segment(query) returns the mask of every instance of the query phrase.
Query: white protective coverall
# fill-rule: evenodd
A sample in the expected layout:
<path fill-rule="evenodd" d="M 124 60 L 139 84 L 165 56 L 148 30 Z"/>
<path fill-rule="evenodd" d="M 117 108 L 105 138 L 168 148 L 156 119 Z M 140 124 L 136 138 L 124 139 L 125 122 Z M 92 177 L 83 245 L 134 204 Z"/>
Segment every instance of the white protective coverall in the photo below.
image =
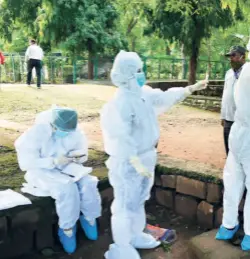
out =
<path fill-rule="evenodd" d="M 250 187 L 250 89 L 249 85 L 250 81 L 250 63 L 244 63 L 241 73 L 235 88 L 234 97 L 236 106 L 235 121 L 232 127 L 229 138 L 229 145 L 230 151 L 225 165 L 223 178 L 224 184 L 224 202 L 223 226 L 230 229 L 238 225 L 238 207 L 243 195 L 246 186 L 247 189 L 247 195 L 244 208 L 244 230 L 246 235 L 250 235 L 250 193 L 249 195 Z"/>
<path fill-rule="evenodd" d="M 119 87 L 115 97 L 108 103 L 103 108 L 101 112 L 101 126 L 103 135 L 105 151 L 110 156 L 106 163 L 109 170 L 109 179 L 114 191 L 114 200 L 111 208 L 112 214 L 111 224 L 114 243 L 109 248 L 105 255 L 106 259 L 136 259 L 140 257 L 135 248 L 153 248 L 159 245 L 153 237 L 147 234 L 143 233 L 146 223 L 146 217 L 144 205 L 145 201 L 149 199 L 152 186 L 154 182 L 154 172 L 157 159 L 157 155 L 155 147 L 159 139 L 159 129 L 157 116 L 167 111 L 175 104 L 182 101 L 186 97 L 191 94 L 191 88 L 172 88 L 165 92 L 158 89 L 154 89 L 145 86 L 141 88 L 138 85 L 135 76 L 138 70 L 142 70 L 142 62 L 137 53 L 121 51 L 115 59 L 111 73 L 111 77 L 113 84 Z M 130 157 L 139 157 L 141 162 L 151 174 L 151 178 L 145 177 L 137 172 L 130 162 Z"/>
<path fill-rule="evenodd" d="M 27 182 L 22 191 L 38 196 L 50 196 L 55 199 L 56 209 L 59 219 L 59 227 L 62 229 L 69 229 L 74 226 L 79 218 L 81 210 L 86 219 L 92 221 L 101 215 L 101 202 L 100 195 L 97 188 L 98 179 L 94 176 L 88 175 L 89 172 L 78 181 L 74 182 L 70 176 L 62 173 L 62 168 L 56 168 L 52 159 L 61 155 L 65 155 L 75 150 L 85 150 L 86 157 L 85 160 L 87 162 L 88 148 L 87 140 L 83 132 L 78 129 L 69 133 L 65 138 L 57 138 L 53 136 L 53 130 L 50 124 L 52 117 L 52 109 L 38 114 L 35 125 L 25 132 L 16 140 L 15 145 L 19 163 L 21 170 L 26 171 L 25 178 Z M 87 169 L 81 165 L 77 166 L 81 166 L 83 171 Z M 74 163 L 70 162 L 69 166 Z"/>

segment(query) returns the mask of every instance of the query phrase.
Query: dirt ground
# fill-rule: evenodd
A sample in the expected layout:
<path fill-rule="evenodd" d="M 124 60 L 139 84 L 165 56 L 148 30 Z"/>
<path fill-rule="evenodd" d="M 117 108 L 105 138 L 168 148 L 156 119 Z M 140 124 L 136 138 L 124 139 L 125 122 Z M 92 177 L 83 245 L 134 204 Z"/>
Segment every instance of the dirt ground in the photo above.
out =
<path fill-rule="evenodd" d="M 13 145 L 14 140 L 25 130 L 34 123 L 35 114 L 49 108 L 53 104 L 55 104 L 72 107 L 78 110 L 80 126 L 85 132 L 89 140 L 90 147 L 101 150 L 103 150 L 101 131 L 99 123 L 99 112 L 104 103 L 108 101 L 113 95 L 116 90 L 114 87 L 99 85 L 68 85 L 46 86 L 41 90 L 37 90 L 23 85 L 2 85 L 2 90 L 0 90 L 0 145 Z M 223 145 L 222 130 L 220 123 L 219 114 L 200 110 L 181 105 L 177 105 L 164 115 L 160 116 L 159 121 L 161 131 L 161 135 L 158 148 L 160 159 L 167 158 L 168 162 L 173 161 L 181 161 L 185 164 L 192 163 L 192 167 L 195 171 L 196 166 L 205 165 L 209 168 L 215 168 L 219 169 L 223 167 L 225 160 L 225 154 Z M 189 222 L 162 207 L 150 203 L 147 210 L 149 223 L 154 224 L 160 224 L 161 227 L 177 229 L 178 241 L 171 246 L 171 248 L 161 247 L 154 250 L 144 251 L 140 251 L 143 259 L 194 259 L 188 258 L 187 247 L 188 239 L 203 232 L 196 225 Z M 63 253 L 60 247 L 55 251 L 44 251 L 47 255 L 41 256 L 41 254 L 33 255 L 26 255 L 17 259 L 67 259 L 102 258 L 111 241 L 110 227 L 101 230 L 101 234 L 99 240 L 94 243 L 81 238 L 77 252 L 72 256 L 68 256 Z M 82 235 L 79 229 L 79 235 Z"/>
<path fill-rule="evenodd" d="M 10 137 L 17 136 L 29 126 L 33 123 L 35 114 L 38 112 L 48 108 L 53 104 L 66 105 L 76 108 L 80 114 L 80 125 L 86 133 L 89 139 L 90 146 L 103 150 L 101 131 L 99 123 L 99 112 L 103 104 L 111 98 L 116 90 L 114 87 L 99 85 L 89 85 L 67 85 L 45 86 L 42 90 L 38 90 L 21 85 L 2 85 L 2 91 L 0 91 L 0 128 L 13 130 Z M 225 154 L 223 142 L 222 128 L 220 125 L 220 118 L 218 113 L 209 112 L 181 105 L 176 105 L 170 111 L 159 118 L 161 133 L 158 149 L 159 154 L 169 157 L 192 161 L 218 168 L 223 168 L 225 161 Z"/>
<path fill-rule="evenodd" d="M 188 254 L 188 243 L 191 238 L 205 231 L 201 229 L 196 225 L 191 222 L 186 220 L 161 206 L 157 206 L 153 203 L 147 205 L 147 218 L 149 224 L 158 225 L 161 227 L 169 229 L 175 229 L 178 237 L 176 242 L 171 245 L 164 245 L 152 250 L 140 250 L 140 252 L 142 259 L 192 259 Z M 105 258 L 103 256 L 112 242 L 110 227 L 108 226 L 100 229 L 100 236 L 98 241 L 92 242 L 86 239 L 80 228 L 78 228 L 78 250 L 72 255 L 66 255 L 62 250 L 59 244 L 57 246 L 54 250 L 48 249 L 41 251 L 46 255 L 41 255 L 41 253 L 26 255 L 25 256 L 16 258 L 17 259 L 86 259 L 90 258 L 97 259 Z"/>

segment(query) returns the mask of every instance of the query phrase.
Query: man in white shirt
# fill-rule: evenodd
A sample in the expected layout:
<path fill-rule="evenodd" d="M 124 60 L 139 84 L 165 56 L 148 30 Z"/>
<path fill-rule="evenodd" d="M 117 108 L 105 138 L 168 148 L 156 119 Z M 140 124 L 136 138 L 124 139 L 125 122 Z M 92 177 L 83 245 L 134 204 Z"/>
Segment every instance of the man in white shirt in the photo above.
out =
<path fill-rule="evenodd" d="M 33 68 L 35 67 L 37 78 L 37 88 L 40 89 L 41 87 L 41 75 L 42 63 L 43 55 L 44 57 L 43 51 L 40 46 L 37 45 L 36 40 L 32 39 L 31 41 L 30 39 L 30 45 L 27 49 L 25 55 L 25 60 L 27 61 L 28 65 L 27 84 L 29 87 L 31 83 L 32 73 Z"/>
<path fill-rule="evenodd" d="M 246 61 L 245 60 L 246 50 L 244 47 L 238 46 L 233 46 L 230 50 L 225 56 L 229 58 L 232 69 L 228 70 L 225 76 L 225 81 L 222 99 L 221 116 L 221 123 L 224 129 L 224 141 L 226 153 L 228 156 L 229 149 L 228 140 L 231 128 L 232 124 L 233 126 L 235 112 L 236 108 L 234 98 L 234 93 L 235 87 L 239 77 L 242 68 Z"/>

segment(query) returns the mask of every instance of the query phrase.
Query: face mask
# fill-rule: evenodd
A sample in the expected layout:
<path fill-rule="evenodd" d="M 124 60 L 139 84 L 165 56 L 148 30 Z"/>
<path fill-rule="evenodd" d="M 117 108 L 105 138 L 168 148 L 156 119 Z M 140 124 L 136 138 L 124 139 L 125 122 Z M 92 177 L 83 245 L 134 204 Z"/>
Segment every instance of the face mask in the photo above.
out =
<path fill-rule="evenodd" d="M 70 132 L 62 131 L 57 129 L 54 133 L 55 136 L 61 138 L 66 137 L 69 133 Z"/>
<path fill-rule="evenodd" d="M 136 73 L 136 79 L 139 86 L 142 87 L 145 85 L 146 81 L 145 73 L 143 72 L 139 72 L 141 73 Z"/>

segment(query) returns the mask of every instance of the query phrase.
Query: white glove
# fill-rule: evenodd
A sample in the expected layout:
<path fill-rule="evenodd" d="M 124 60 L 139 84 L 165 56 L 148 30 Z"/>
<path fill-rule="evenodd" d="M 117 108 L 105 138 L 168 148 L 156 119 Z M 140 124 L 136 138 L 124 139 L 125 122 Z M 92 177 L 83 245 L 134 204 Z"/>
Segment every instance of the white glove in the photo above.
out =
<path fill-rule="evenodd" d="M 199 81 L 195 84 L 193 85 L 187 86 L 191 93 L 193 93 L 193 92 L 201 90 L 206 89 L 207 86 L 209 82 L 206 78 L 205 80 Z"/>
<path fill-rule="evenodd" d="M 72 158 L 69 158 L 63 155 L 59 155 L 61 156 L 55 157 L 53 163 L 54 161 L 55 166 L 64 166 L 71 162 L 72 162 Z"/>
<path fill-rule="evenodd" d="M 72 158 L 72 162 L 79 163 L 77 164 L 82 164 L 86 162 L 87 161 L 87 157 L 88 156 L 84 155 L 80 157 L 74 157 Z"/>
<path fill-rule="evenodd" d="M 142 176 L 150 178 L 152 177 L 152 175 L 149 171 L 141 162 L 139 158 L 139 157 L 134 156 L 136 157 L 131 157 L 130 160 L 131 165 L 133 166 L 138 173 Z"/>
<path fill-rule="evenodd" d="M 78 150 L 76 150 L 69 152 L 68 157 L 73 159 L 71 160 L 76 163 L 82 164 L 87 161 L 87 159 L 86 150 L 82 149 Z"/>

